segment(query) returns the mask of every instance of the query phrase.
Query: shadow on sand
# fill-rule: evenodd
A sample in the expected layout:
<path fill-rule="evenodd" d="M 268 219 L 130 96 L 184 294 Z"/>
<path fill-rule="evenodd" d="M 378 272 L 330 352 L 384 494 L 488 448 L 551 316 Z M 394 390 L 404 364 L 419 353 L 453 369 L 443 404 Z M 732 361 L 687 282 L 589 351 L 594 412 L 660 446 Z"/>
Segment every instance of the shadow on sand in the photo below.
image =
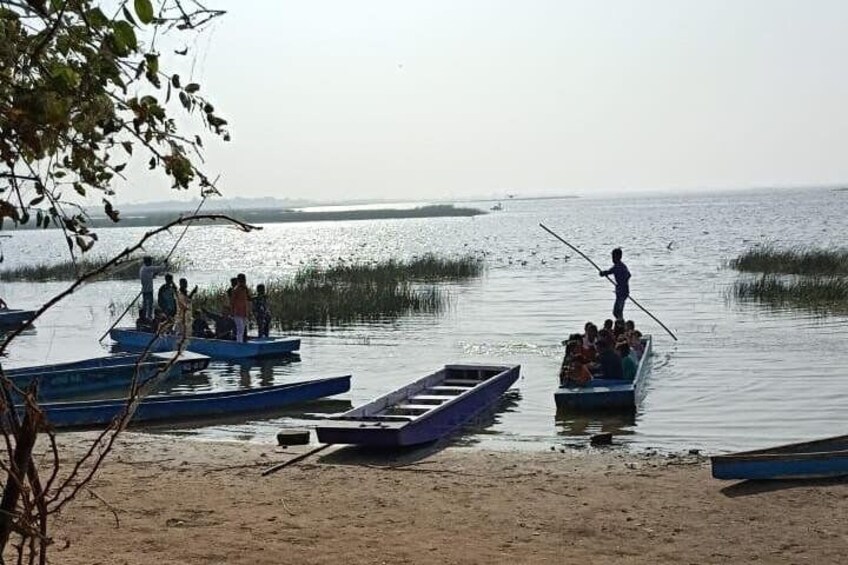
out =
<path fill-rule="evenodd" d="M 772 492 L 796 488 L 813 487 L 822 487 L 848 484 L 848 476 L 830 478 L 814 479 L 772 480 L 747 480 L 730 485 L 721 489 L 720 492 L 727 497 L 732 498 L 757 495 Z"/>

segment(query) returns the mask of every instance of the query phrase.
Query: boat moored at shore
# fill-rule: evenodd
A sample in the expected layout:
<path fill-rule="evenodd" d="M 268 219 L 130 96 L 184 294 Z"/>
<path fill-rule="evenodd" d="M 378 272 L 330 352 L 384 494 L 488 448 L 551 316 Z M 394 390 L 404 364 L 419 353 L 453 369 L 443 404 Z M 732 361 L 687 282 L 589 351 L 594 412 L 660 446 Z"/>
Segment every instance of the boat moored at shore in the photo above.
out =
<path fill-rule="evenodd" d="M 457 431 L 478 415 L 495 406 L 519 377 L 520 366 L 468 365 L 448 365 L 439 370 L 393 392 L 318 425 L 317 432 L 319 441 L 327 443 L 354 444 L 379 447 L 399 447 L 417 445 L 435 441 Z"/>

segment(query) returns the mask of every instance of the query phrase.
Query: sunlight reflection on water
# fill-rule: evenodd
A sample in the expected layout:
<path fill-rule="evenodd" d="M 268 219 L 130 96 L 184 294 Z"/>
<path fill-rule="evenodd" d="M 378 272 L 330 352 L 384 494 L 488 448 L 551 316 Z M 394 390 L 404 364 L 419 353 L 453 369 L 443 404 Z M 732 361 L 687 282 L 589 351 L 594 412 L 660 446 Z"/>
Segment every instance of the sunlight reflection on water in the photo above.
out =
<path fill-rule="evenodd" d="M 544 448 L 602 430 L 615 432 L 633 446 L 672 449 L 698 448 L 713 452 L 846 433 L 848 391 L 843 354 L 848 318 L 821 318 L 789 310 L 770 311 L 729 303 L 726 295 L 737 274 L 724 267 L 725 262 L 755 243 L 770 242 L 778 245 L 846 246 L 842 229 L 848 208 L 848 194 L 823 191 L 795 191 L 778 194 L 755 193 L 615 199 L 582 199 L 506 202 L 504 211 L 478 217 L 265 225 L 262 232 L 245 234 L 223 227 L 190 229 L 177 254 L 191 262 L 189 279 L 200 284 L 222 283 L 236 272 L 245 272 L 252 283 L 289 275 L 305 264 L 406 258 L 430 252 L 455 256 L 470 254 L 486 258 L 487 273 L 479 280 L 447 285 L 452 307 L 445 314 L 408 317 L 386 323 L 361 324 L 304 333 L 301 359 L 241 365 L 215 363 L 205 372 L 171 387 L 174 392 L 257 386 L 312 377 L 353 373 L 352 391 L 337 400 L 291 411 L 276 419 L 181 428 L 183 433 L 208 438 L 271 440 L 280 425 L 293 423 L 315 425 L 309 414 L 337 411 L 363 402 L 447 363 L 460 361 L 522 364 L 517 398 L 485 428 L 463 438 L 463 444 Z M 634 417 L 555 416 L 553 396 L 564 337 L 591 319 L 599 321 L 609 316 L 613 290 L 578 257 L 537 227 L 541 220 L 605 266 L 612 246 L 621 246 L 633 275 L 632 293 L 679 335 L 677 344 L 630 305 L 627 315 L 656 338 L 646 398 Z M 106 352 L 96 339 L 110 324 L 109 302 L 124 304 L 138 292 L 135 283 L 103 282 L 87 286 L 45 316 L 35 333 L 22 337 L 9 354 L 7 366 L 76 359 Z M 66 247 L 57 232 L 19 232 L 2 244 L 7 266 L 65 259 Z M 2 296 L 15 306 L 34 306 L 64 287 L 59 283 L 3 283 Z M 116 251 L 142 235 L 143 228 L 100 229 L 99 254 Z M 158 239 L 148 250 L 167 252 L 179 233 Z"/>

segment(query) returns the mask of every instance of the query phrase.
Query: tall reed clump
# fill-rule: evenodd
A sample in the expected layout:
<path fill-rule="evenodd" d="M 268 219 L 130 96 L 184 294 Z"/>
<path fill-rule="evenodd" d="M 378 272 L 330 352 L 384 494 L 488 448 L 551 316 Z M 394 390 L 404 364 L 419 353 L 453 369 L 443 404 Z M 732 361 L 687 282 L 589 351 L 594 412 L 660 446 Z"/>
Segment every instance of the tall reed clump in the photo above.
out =
<path fill-rule="evenodd" d="M 449 305 L 449 294 L 435 283 L 468 279 L 480 275 L 484 267 L 476 258 L 447 259 L 426 256 L 406 262 L 392 260 L 371 264 L 336 265 L 324 268 L 314 266 L 301 269 L 291 279 L 264 281 L 274 325 L 277 329 L 287 329 L 345 324 L 355 322 L 393 319 L 411 313 L 438 313 Z M 200 290 L 194 301 L 196 308 L 220 311 L 229 303 L 225 287 Z"/>
<path fill-rule="evenodd" d="M 848 250 L 819 250 L 799 247 L 785 250 L 776 249 L 770 246 L 752 248 L 730 262 L 731 267 L 741 272 L 756 272 L 766 274 L 792 274 L 810 276 L 848 276 Z"/>
<path fill-rule="evenodd" d="M 802 309 L 821 314 L 848 314 L 848 280 L 841 278 L 819 277 L 803 277 L 787 280 L 771 275 L 766 275 L 752 280 L 737 280 L 732 289 L 733 297 L 740 301 L 757 302 L 776 308 L 790 307 Z"/>
<path fill-rule="evenodd" d="M 730 266 L 742 272 L 762 274 L 757 279 L 741 278 L 735 282 L 730 292 L 737 301 L 757 302 L 775 308 L 798 308 L 819 314 L 848 314 L 848 250 L 820 250 L 805 248 L 781 250 L 766 246 L 749 250 L 730 262 Z"/>
<path fill-rule="evenodd" d="M 41 264 L 17 267 L 0 271 L 0 281 L 11 282 L 41 282 L 74 280 L 81 274 L 103 266 L 109 259 L 96 257 L 94 258 L 84 258 L 75 265 L 70 261 L 52 264 Z M 142 262 L 142 257 L 136 257 L 112 270 L 99 279 L 126 280 L 137 279 L 139 268 Z M 185 262 L 181 260 L 176 260 L 172 258 L 169 262 L 171 269 L 176 272 L 184 268 Z M 153 255 L 153 264 L 160 264 L 165 260 L 165 255 Z"/>

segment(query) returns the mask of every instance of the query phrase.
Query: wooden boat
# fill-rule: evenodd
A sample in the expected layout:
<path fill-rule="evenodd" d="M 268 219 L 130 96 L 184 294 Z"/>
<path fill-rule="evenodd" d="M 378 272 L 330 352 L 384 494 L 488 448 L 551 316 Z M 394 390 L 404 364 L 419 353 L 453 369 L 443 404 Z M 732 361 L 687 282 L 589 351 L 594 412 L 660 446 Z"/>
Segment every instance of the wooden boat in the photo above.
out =
<path fill-rule="evenodd" d="M 131 422 L 135 424 L 149 422 L 176 421 L 199 418 L 206 419 L 252 413 L 267 413 L 285 406 L 302 403 L 346 392 L 350 389 L 351 375 L 325 378 L 259 388 L 178 395 L 148 396 L 141 400 Z M 123 411 L 126 405 L 126 399 L 44 403 L 40 404 L 50 425 L 56 428 L 71 428 L 101 426 L 108 424 Z"/>
<path fill-rule="evenodd" d="M 5 370 L 5 375 L 20 388 L 24 389 L 35 379 L 39 382 L 39 399 L 46 399 L 84 395 L 122 387 L 128 387 L 138 368 L 138 377 L 141 382 L 155 376 L 160 369 L 164 369 L 171 360 L 175 359 L 171 367 L 161 377 L 165 379 L 193 373 L 205 369 L 211 360 L 208 356 L 195 353 L 170 351 L 172 352 L 152 353 L 142 358 L 141 354 L 125 353 L 72 362 L 38 366 L 21 367 Z"/>
<path fill-rule="evenodd" d="M 185 349 L 206 355 L 216 359 L 232 359 L 280 356 L 299 350 L 300 346 L 300 338 L 286 337 L 253 338 L 241 343 L 231 340 L 210 339 L 193 337 L 188 339 Z M 129 328 L 116 328 L 110 331 L 110 337 L 123 347 L 140 349 L 148 347 L 153 339 L 151 350 L 157 351 L 177 349 L 180 343 L 180 337 L 173 335 L 164 335 L 154 338 L 153 334 Z"/>
<path fill-rule="evenodd" d="M 503 395 L 518 378 L 521 366 L 448 365 L 443 368 L 404 387 L 381 397 L 369 403 L 319 424 L 316 430 L 319 441 L 326 443 L 355 444 L 382 447 L 397 447 L 415 445 L 435 441 L 456 431 L 480 413 L 495 406 Z"/>
<path fill-rule="evenodd" d="M 737 479 L 807 479 L 848 476 L 848 435 L 844 435 L 815 441 L 791 444 L 764 449 L 716 456 L 711 457 L 713 478 L 728 480 Z"/>
<path fill-rule="evenodd" d="M 557 410 L 610 410 L 635 409 L 642 394 L 647 372 L 649 368 L 648 360 L 651 354 L 652 342 L 650 335 L 642 338 L 644 347 L 643 354 L 638 365 L 636 375 L 633 381 L 606 379 L 594 379 L 586 386 L 567 385 L 559 387 L 554 395 Z"/>
<path fill-rule="evenodd" d="M 36 311 L 17 309 L 2 309 L 0 312 L 0 329 L 8 330 L 17 328 L 31 319 L 34 315 Z"/>

